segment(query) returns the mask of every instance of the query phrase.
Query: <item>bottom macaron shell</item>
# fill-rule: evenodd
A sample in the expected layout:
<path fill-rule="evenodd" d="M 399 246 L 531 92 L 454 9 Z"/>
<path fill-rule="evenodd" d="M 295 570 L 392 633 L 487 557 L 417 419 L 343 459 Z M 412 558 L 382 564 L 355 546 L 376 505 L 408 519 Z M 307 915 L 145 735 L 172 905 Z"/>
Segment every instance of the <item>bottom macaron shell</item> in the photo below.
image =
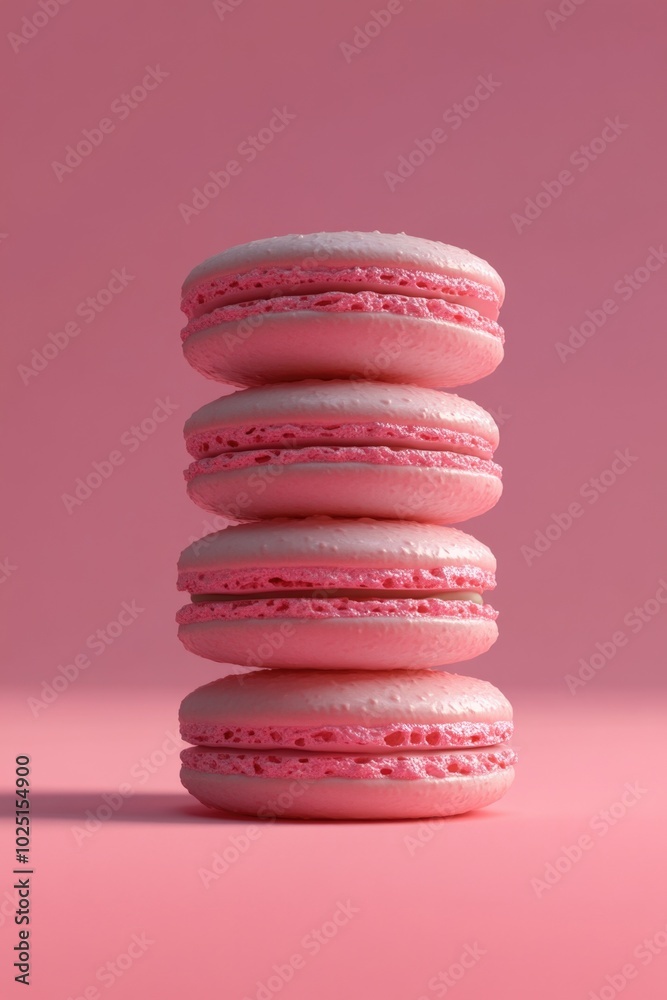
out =
<path fill-rule="evenodd" d="M 467 384 L 491 373 L 503 359 L 502 339 L 488 332 L 452 323 L 381 313 L 337 313 L 296 311 L 254 317 L 238 322 L 229 322 L 191 333 L 183 343 L 184 356 L 193 367 L 207 377 L 239 386 L 249 386 L 272 382 L 287 382 L 315 377 L 378 380 L 441 388 Z"/>
<path fill-rule="evenodd" d="M 443 778 L 420 778 L 415 780 L 385 779 L 326 778 L 310 781 L 288 778 L 273 778 L 214 774 L 181 767 L 181 781 L 185 788 L 203 804 L 211 808 L 269 819 L 281 818 L 326 819 L 421 819 L 457 815 L 487 806 L 501 798 L 511 786 L 514 776 L 514 767 L 478 775 L 454 775 Z"/>
<path fill-rule="evenodd" d="M 317 514 L 345 517 L 366 517 L 414 520 L 437 524 L 457 523 L 485 512 L 497 502 L 502 491 L 502 482 L 498 476 L 450 468 L 379 465 L 364 463 L 321 463 L 287 465 L 273 464 L 197 475 L 188 484 L 188 494 L 200 507 L 240 521 L 281 516 L 299 517 Z"/>
<path fill-rule="evenodd" d="M 488 650 L 498 637 L 497 625 L 493 619 L 482 617 L 451 617 L 389 617 L 304 619 L 284 618 L 197 621 L 179 625 L 179 637 L 189 651 L 214 661 L 257 667 L 283 667 L 329 669 L 355 669 L 430 668 L 470 659 Z"/>

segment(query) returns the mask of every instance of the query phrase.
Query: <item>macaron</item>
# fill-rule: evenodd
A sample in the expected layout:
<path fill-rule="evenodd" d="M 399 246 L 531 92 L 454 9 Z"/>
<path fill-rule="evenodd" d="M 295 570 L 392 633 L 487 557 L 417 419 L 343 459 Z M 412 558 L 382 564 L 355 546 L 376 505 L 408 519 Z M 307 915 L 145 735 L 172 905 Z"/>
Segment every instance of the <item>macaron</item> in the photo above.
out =
<path fill-rule="evenodd" d="M 240 521 L 259 518 L 321 514 L 343 517 L 366 517 L 415 520 L 439 524 L 456 523 L 480 514 L 494 505 L 502 493 L 501 468 L 491 460 L 498 441 L 498 429 L 492 417 L 477 404 L 457 396 L 427 388 L 363 381 L 309 381 L 244 389 L 208 403 L 191 416 L 185 426 L 186 446 L 194 460 L 185 473 L 189 496 L 203 508 Z"/>
<path fill-rule="evenodd" d="M 272 237 L 233 247 L 195 266 L 182 287 L 182 308 L 188 321 L 182 333 L 184 354 L 189 363 L 206 377 L 242 386 L 314 378 L 352 378 L 445 387 L 467 384 L 492 372 L 503 358 L 504 333 L 497 320 L 504 296 L 504 284 L 490 264 L 468 251 L 439 242 L 398 234 L 342 232 Z"/>
<path fill-rule="evenodd" d="M 455 528 L 411 522 L 315 517 L 299 519 L 279 518 L 232 526 L 196 541 L 181 554 L 178 566 L 178 589 L 190 592 L 191 602 L 178 611 L 179 637 L 188 650 L 212 660 L 248 666 L 342 669 L 428 668 L 469 659 L 487 650 L 497 638 L 496 611 L 483 601 L 483 592 L 495 586 L 496 559 L 484 544 Z"/>
<path fill-rule="evenodd" d="M 513 734 L 512 707 L 499 690 L 486 681 L 432 670 L 332 671 L 305 670 L 262 670 L 227 676 L 197 689 L 183 700 L 180 711 L 181 736 L 193 745 L 181 752 L 181 782 L 199 801 L 212 808 L 270 818 L 287 817 L 353 819 L 421 818 L 453 815 L 486 806 L 500 798 L 513 782 L 516 753 L 507 742 Z"/>

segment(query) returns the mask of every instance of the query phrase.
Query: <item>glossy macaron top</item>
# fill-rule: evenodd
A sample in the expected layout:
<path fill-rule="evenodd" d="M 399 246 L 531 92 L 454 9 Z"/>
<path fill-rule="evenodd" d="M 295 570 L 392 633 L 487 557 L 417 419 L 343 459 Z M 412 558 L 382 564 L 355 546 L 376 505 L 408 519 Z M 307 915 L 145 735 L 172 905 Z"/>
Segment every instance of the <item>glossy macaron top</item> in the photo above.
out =
<path fill-rule="evenodd" d="M 424 448 L 436 449 L 440 447 L 490 457 L 498 443 L 499 431 L 491 415 L 475 403 L 453 394 L 415 386 L 351 380 L 313 380 L 267 385 L 234 392 L 204 405 L 187 420 L 184 430 L 188 451 L 197 458 L 223 450 L 236 450 L 255 447 L 264 441 L 270 427 L 293 425 L 300 430 L 291 436 L 294 444 L 310 443 L 308 428 L 318 429 L 311 442 L 320 444 L 327 433 L 333 445 L 386 443 L 401 447 L 401 437 L 409 438 L 411 447 L 418 447 L 421 439 Z M 210 432 L 223 432 L 222 440 L 208 439 Z M 283 434 L 280 446 L 289 446 L 290 438 Z M 395 428 L 406 428 L 402 436 Z M 382 427 L 389 432 L 383 436 Z M 235 433 L 225 435 L 226 429 Z"/>
<path fill-rule="evenodd" d="M 190 319 L 223 305 L 274 295 L 321 292 L 332 287 L 332 273 L 337 272 L 339 289 L 357 289 L 361 281 L 366 290 L 448 298 L 470 307 L 493 320 L 497 318 L 504 296 L 504 285 L 499 275 L 486 261 L 461 248 L 404 234 L 337 232 L 301 235 L 294 234 L 258 240 L 230 248 L 198 264 L 186 278 L 182 291 L 182 309 Z M 428 275 L 443 278 L 441 282 L 429 280 Z M 375 269 L 387 269 L 381 274 Z"/>
<path fill-rule="evenodd" d="M 229 675 L 198 688 L 183 700 L 180 711 L 180 722 L 184 726 L 221 723 L 231 726 L 320 726 L 324 725 L 377 727 L 399 724 L 431 724 L 512 722 L 512 707 L 503 694 L 488 681 L 434 670 L 336 671 L 274 669 Z"/>
<path fill-rule="evenodd" d="M 487 577 L 495 572 L 496 560 L 489 548 L 473 537 L 455 528 L 403 521 L 379 521 L 366 518 L 352 519 L 336 519 L 322 516 L 299 519 L 278 518 L 246 524 L 230 526 L 196 541 L 183 551 L 178 562 L 179 579 L 194 578 L 198 572 L 241 569 L 268 567 L 314 567 L 419 571 L 430 571 L 459 566 L 475 567 Z"/>

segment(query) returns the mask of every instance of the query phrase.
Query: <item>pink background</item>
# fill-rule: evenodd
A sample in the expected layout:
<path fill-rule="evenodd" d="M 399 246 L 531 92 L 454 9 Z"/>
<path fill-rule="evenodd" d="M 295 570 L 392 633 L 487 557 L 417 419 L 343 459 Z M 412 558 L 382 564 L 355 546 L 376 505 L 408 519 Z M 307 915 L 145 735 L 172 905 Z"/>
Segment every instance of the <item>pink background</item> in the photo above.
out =
<path fill-rule="evenodd" d="M 15 753 L 32 753 L 37 794 L 34 998 L 79 997 L 100 966 L 122 952 L 136 930 L 157 942 L 113 985 L 114 997 L 179 996 L 196 985 L 201 996 L 249 997 L 347 897 L 362 911 L 280 991 L 287 999 L 380 996 L 395 1000 L 445 995 L 428 982 L 476 941 L 488 952 L 456 985 L 456 996 L 589 996 L 630 961 L 638 966 L 627 996 L 656 998 L 664 955 L 643 966 L 632 950 L 667 924 L 652 866 L 664 867 L 656 838 L 665 809 L 664 776 L 655 761 L 660 721 L 652 707 L 663 688 L 666 581 L 663 373 L 667 350 L 657 311 L 665 272 L 641 270 L 665 237 L 664 38 L 667 20 L 661 3 L 586 0 L 556 21 L 557 3 L 407 0 L 363 50 L 351 52 L 356 30 L 387 4 L 241 1 L 231 5 L 158 3 L 66 4 L 24 44 L 10 41 L 40 6 L 11 0 L 3 6 L 6 176 L 0 226 L 6 296 L 2 405 L 6 422 L 4 569 L 0 571 L 12 740 L 1 764 L 7 782 Z M 497 509 L 469 525 L 498 557 L 501 639 L 470 671 L 495 681 L 516 704 L 521 764 L 515 790 L 487 814 L 449 822 L 411 855 L 404 842 L 421 824 L 274 824 L 207 892 L 196 871 L 249 824 L 204 815 L 181 794 L 174 751 L 100 830 L 78 847 L 71 829 L 124 781 L 132 765 L 161 747 L 185 692 L 215 676 L 215 667 L 184 652 L 175 638 L 175 561 L 181 546 L 216 526 L 184 497 L 181 425 L 191 411 L 219 393 L 181 360 L 179 283 L 195 263 L 226 246 L 273 234 L 341 229 L 400 231 L 462 245 L 489 259 L 506 281 L 507 358 L 496 374 L 461 391 L 491 409 L 499 420 L 506 492 Z M 638 779 L 649 790 L 557 884 L 539 898 L 530 884 Z M 187 224 L 178 208 L 233 158 L 242 164 L 239 175 Z M 70 514 L 61 499 L 115 450 L 121 457 L 111 476 Z M 437 127 L 448 137 L 393 191 L 385 176 Z M 59 180 L 52 165 L 105 117 L 111 123 L 99 146 Z M 90 662 L 52 704 L 35 712 L 32 701 L 81 653 Z M 114 268 L 134 277 L 90 323 L 77 307 L 108 285 Z M 268 124 L 277 107 L 295 116 L 251 162 L 238 148 Z M 87 638 L 117 618 L 124 601 L 144 610 L 103 651 Z M 117 101 L 157 65 L 167 75 L 136 108 L 120 113 Z M 81 330 L 38 373 L 25 374 L 37 355 L 75 320 Z M 493 78 L 493 92 L 464 120 L 444 115 L 475 92 L 479 76 Z M 169 400 L 174 412 L 141 442 L 130 429 L 152 415 L 158 399 Z M 562 347 L 591 312 L 602 324 L 565 356 Z M 2 976 L 10 980 L 11 922 L 3 920 Z M 12 827 L 8 827 L 2 892 L 11 885 Z M 516 221 L 540 191 L 542 208 L 532 222 Z M 604 150 L 598 140 L 608 118 L 621 123 Z M 580 514 L 563 530 L 554 522 L 574 503 Z M 610 472 L 617 450 L 630 456 L 621 474 Z M 564 169 L 571 179 L 556 196 L 553 182 Z"/>

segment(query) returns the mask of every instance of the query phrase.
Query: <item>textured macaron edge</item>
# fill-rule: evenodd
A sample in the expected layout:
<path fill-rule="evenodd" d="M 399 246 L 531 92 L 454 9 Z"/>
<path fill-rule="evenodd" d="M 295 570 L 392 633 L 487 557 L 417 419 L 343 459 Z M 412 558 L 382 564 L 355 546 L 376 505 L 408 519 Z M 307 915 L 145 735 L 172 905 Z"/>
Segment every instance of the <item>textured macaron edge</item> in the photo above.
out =
<path fill-rule="evenodd" d="M 190 603 L 182 607 L 176 614 L 176 622 L 182 626 L 214 621 L 250 621 L 280 619 L 297 619 L 301 620 L 390 618 L 394 620 L 405 619 L 452 619 L 470 621 L 484 620 L 495 621 L 499 614 L 491 605 L 462 600 L 442 600 L 432 597 L 417 599 L 408 598 L 355 600 L 348 597 L 291 598 L 281 596 L 275 598 L 226 600 L 222 601 Z"/>
<path fill-rule="evenodd" d="M 333 291 L 314 294 L 289 295 L 250 300 L 219 306 L 191 319 L 180 332 L 183 341 L 197 333 L 233 324 L 240 324 L 256 318 L 258 322 L 273 316 L 285 315 L 290 316 L 317 313 L 340 315 L 353 313 L 391 316 L 443 324 L 483 333 L 496 338 L 503 344 L 505 339 L 504 329 L 494 320 L 481 314 L 469 306 L 453 303 L 444 299 L 366 291 L 357 292 Z"/>
<path fill-rule="evenodd" d="M 299 519 L 273 518 L 250 524 L 234 525 L 202 537 L 184 549 L 178 560 L 178 574 L 223 570 L 274 567 L 322 567 L 342 569 L 433 571 L 455 566 L 472 566 L 489 573 L 495 573 L 496 561 L 490 549 L 473 536 L 453 527 L 423 524 L 410 521 L 384 521 L 368 518 L 349 519 L 316 516 Z"/>
<path fill-rule="evenodd" d="M 347 440 L 390 441 L 423 441 L 425 447 L 458 447 L 462 450 L 482 449 L 489 458 L 499 442 L 499 430 L 491 414 L 472 401 L 454 394 L 416 386 L 363 381 L 307 379 L 296 383 L 267 385 L 236 391 L 206 403 L 190 416 L 184 425 L 184 438 L 193 458 L 204 457 L 200 449 L 190 449 L 190 441 L 198 435 L 212 435 L 210 447 L 216 444 L 225 451 L 265 444 L 288 443 L 290 434 L 301 435 L 311 429 L 336 444 L 339 436 Z M 220 434 L 225 440 L 215 441 L 215 434 Z"/>
<path fill-rule="evenodd" d="M 342 753 L 285 749 L 273 751 L 240 750 L 199 746 L 186 748 L 180 754 L 183 765 L 193 770 L 220 775 L 241 775 L 260 778 L 283 777 L 308 780 L 321 780 L 331 776 L 355 779 L 369 779 L 416 780 L 424 778 L 445 778 L 453 776 L 474 776 L 496 772 L 513 766 L 518 761 L 515 749 L 505 743 L 494 746 L 464 750 L 415 751 L 379 754 Z"/>
<path fill-rule="evenodd" d="M 257 726 L 225 724 L 224 719 L 212 722 L 187 718 L 187 711 L 181 712 L 180 725 L 181 738 L 190 744 L 218 747 L 271 750 L 278 749 L 345 751 L 386 752 L 400 749 L 415 750 L 469 748 L 477 746 L 490 746 L 507 741 L 513 736 L 513 721 L 464 721 L 439 723 L 386 723 L 374 726 L 330 724 L 293 726 L 278 724 Z"/>
<path fill-rule="evenodd" d="M 421 668 L 412 670 L 388 669 L 381 672 L 364 670 L 331 670 L 325 675 L 318 669 L 291 669 L 254 670 L 231 673 L 195 688 L 183 698 L 179 711 L 180 721 L 192 724 L 217 724 L 221 721 L 247 729 L 255 727 L 270 728 L 277 722 L 290 727 L 315 729 L 332 725 L 368 730 L 399 724 L 411 727 L 457 724 L 503 723 L 513 718 L 512 706 L 507 697 L 490 681 L 453 672 Z"/>
<path fill-rule="evenodd" d="M 228 452 L 195 461 L 184 470 L 184 478 L 188 482 L 198 476 L 228 471 L 257 469 L 267 465 L 287 466 L 299 464 L 314 465 L 351 463 L 416 468 L 451 469 L 463 472 L 502 477 L 502 467 L 488 459 L 447 451 L 404 449 L 394 449 L 385 446 L 341 447 L 311 446 L 302 448 L 281 449 L 277 448 L 260 448 L 239 452 Z"/>

